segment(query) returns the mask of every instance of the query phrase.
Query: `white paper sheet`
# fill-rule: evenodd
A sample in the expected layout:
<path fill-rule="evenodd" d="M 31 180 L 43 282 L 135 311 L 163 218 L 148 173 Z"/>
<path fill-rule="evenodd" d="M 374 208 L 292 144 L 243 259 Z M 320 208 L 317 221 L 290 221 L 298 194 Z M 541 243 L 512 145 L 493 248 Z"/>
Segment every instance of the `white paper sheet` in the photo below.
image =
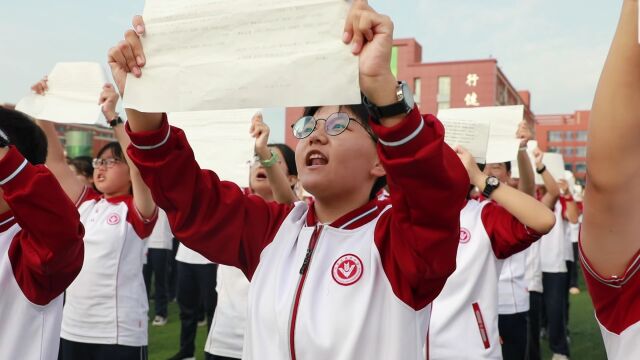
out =
<path fill-rule="evenodd" d="M 183 111 L 346 104 L 361 103 L 358 79 L 358 60 L 341 40 L 349 4 L 343 0 L 147 0 L 144 11 L 146 34 L 142 41 L 147 61 L 141 78 L 128 75 L 124 100 L 126 107 L 148 112 Z"/>
<path fill-rule="evenodd" d="M 201 168 L 213 170 L 223 180 L 232 181 L 242 187 L 249 187 L 249 162 L 253 157 L 255 140 L 250 136 L 249 132 L 252 116 L 260 109 L 249 109 L 247 110 L 234 110 L 214 111 L 182 112 L 168 113 L 168 117 L 170 124 L 183 129 L 194 152 L 196 160 Z"/>
<path fill-rule="evenodd" d="M 107 125 L 98 102 L 103 85 L 108 82 L 104 70 L 100 64 L 88 62 L 70 62 L 68 63 L 57 63 L 48 76 L 48 85 L 49 89 L 44 95 L 30 94 L 20 100 L 15 108 L 35 118 L 61 123 L 92 124 Z"/>
<path fill-rule="evenodd" d="M 556 180 L 567 179 L 564 164 L 564 160 L 562 154 L 554 153 L 547 153 L 549 152 L 543 154 L 543 162 L 552 175 Z M 529 141 L 528 146 L 528 150 L 527 152 L 530 159 L 530 163 L 534 170 L 535 180 L 535 185 L 544 185 L 543 177 L 535 172 L 535 159 L 533 155 L 533 150 L 538 147 L 537 142 L 535 141 Z M 520 178 L 518 162 L 515 160 L 511 162 L 512 168 L 511 175 L 512 173 L 512 178 Z"/>
<path fill-rule="evenodd" d="M 543 158 L 543 162 L 547 168 L 547 169 L 556 180 L 557 181 L 562 179 L 566 179 L 563 155 L 558 153 L 545 153 Z M 539 175 L 535 174 L 541 179 L 543 178 Z"/>
<path fill-rule="evenodd" d="M 516 134 L 519 124 L 523 120 L 524 108 L 521 104 L 514 106 L 483 107 L 465 108 L 443 109 L 438 112 L 438 118 L 442 121 L 463 121 L 490 124 L 489 139 L 485 158 L 487 163 L 496 163 L 510 161 L 516 159 L 520 141 L 516 138 Z"/>
<path fill-rule="evenodd" d="M 489 140 L 490 124 L 487 122 L 482 123 L 478 122 L 458 121 L 448 120 L 443 121 L 441 120 L 445 128 L 445 141 L 450 147 L 454 148 L 459 145 L 467 149 L 474 157 L 477 163 L 485 163 L 486 159 L 487 148 Z"/>

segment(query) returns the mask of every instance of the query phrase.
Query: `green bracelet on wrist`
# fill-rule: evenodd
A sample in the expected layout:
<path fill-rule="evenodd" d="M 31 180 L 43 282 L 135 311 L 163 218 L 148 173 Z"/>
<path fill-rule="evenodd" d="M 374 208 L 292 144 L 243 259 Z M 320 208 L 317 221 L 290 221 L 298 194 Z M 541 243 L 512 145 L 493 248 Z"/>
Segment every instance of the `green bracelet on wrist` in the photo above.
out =
<path fill-rule="evenodd" d="M 278 162 L 279 159 L 277 154 L 272 150 L 270 150 L 271 154 L 271 158 L 267 160 L 264 160 L 260 159 L 259 161 L 262 166 L 266 168 L 270 168 L 271 167 Z"/>

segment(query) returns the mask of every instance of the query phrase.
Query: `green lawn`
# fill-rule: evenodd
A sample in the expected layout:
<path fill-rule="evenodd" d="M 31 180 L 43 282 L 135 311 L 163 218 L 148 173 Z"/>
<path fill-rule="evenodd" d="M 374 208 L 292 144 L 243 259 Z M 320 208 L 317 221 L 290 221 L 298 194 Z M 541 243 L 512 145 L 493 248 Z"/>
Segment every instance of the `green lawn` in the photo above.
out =
<path fill-rule="evenodd" d="M 149 360 L 166 360 L 175 354 L 179 349 L 180 328 L 179 311 L 177 303 L 173 302 L 169 304 L 169 311 L 168 322 L 165 326 L 159 327 L 149 325 Z M 198 327 L 196 338 L 196 358 L 200 360 L 204 359 L 204 346 L 207 335 L 207 330 L 206 326 Z M 150 309 L 149 318 L 153 320 L 153 301 L 150 301 Z"/>
<path fill-rule="evenodd" d="M 606 358 L 599 330 L 594 318 L 591 301 L 586 291 L 578 295 L 570 295 L 571 306 L 570 315 L 571 347 L 572 359 L 581 360 L 602 360 Z M 165 360 L 176 353 L 179 347 L 180 322 L 178 316 L 178 306 L 172 302 L 169 307 L 169 323 L 163 327 L 148 326 L 150 330 L 149 345 L 149 359 L 154 360 Z M 206 338 L 206 327 L 199 327 L 196 342 L 197 356 L 199 360 L 204 358 L 203 351 Z M 551 358 L 547 342 L 543 340 L 541 346 L 544 351 L 544 360 Z M 149 307 L 153 309 L 153 304 Z"/>

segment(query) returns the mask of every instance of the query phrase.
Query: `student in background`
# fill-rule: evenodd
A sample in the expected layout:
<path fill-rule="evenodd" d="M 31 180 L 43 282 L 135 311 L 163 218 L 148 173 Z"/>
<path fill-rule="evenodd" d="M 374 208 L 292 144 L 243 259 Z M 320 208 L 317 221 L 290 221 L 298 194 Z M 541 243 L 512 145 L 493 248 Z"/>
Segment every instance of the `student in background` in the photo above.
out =
<path fill-rule="evenodd" d="M 80 181 L 84 183 L 87 186 L 93 187 L 93 171 L 92 158 L 88 156 L 79 156 L 69 160 L 69 165 L 72 169 Z"/>
<path fill-rule="evenodd" d="M 147 261 L 143 268 L 143 273 L 147 294 L 151 298 L 151 280 L 153 276 L 154 292 L 153 296 L 155 308 L 155 315 L 151 324 L 154 326 L 162 326 L 166 325 L 168 316 L 168 273 L 167 271 L 170 257 L 172 252 L 173 238 L 166 214 L 163 210 L 159 209 L 158 215 L 158 219 L 152 233 L 147 240 Z"/>
<path fill-rule="evenodd" d="M 542 298 L 543 302 L 543 317 L 546 321 L 546 328 L 548 336 L 549 346 L 553 354 L 553 360 L 568 359 L 570 351 L 567 339 L 566 318 L 568 292 L 567 285 L 568 281 L 565 251 L 565 232 L 563 218 L 563 208 L 559 199 L 560 189 L 556 180 L 543 163 L 544 153 L 539 149 L 535 149 L 534 154 L 535 158 L 536 172 L 541 175 L 545 185 L 540 188 L 541 192 L 540 200 L 545 206 L 554 211 L 556 223 L 553 229 L 540 239 L 540 258 L 542 274 L 543 288 Z"/>
<path fill-rule="evenodd" d="M 129 139 L 115 110 L 119 97 L 112 85 L 105 85 L 99 100 L 104 114 L 110 123 L 119 142 L 106 144 L 98 153 L 94 161 L 94 183 L 100 193 L 85 185 L 79 180 L 67 164 L 62 146 L 57 137 L 53 124 L 47 121 L 38 121 L 48 137 L 49 152 L 46 164 L 56 177 L 67 194 L 76 204 L 86 231 L 84 238 L 85 252 L 85 263 L 79 275 L 67 290 L 63 316 L 61 338 L 62 360 L 82 360 L 95 358 L 146 359 L 148 338 L 147 329 L 148 303 L 142 273 L 142 263 L 145 244 L 143 240 L 151 234 L 157 218 L 157 208 L 137 169 L 121 150 L 129 144 Z M 37 93 L 44 94 L 47 90 L 47 81 L 42 80 L 31 88 Z"/>
<path fill-rule="evenodd" d="M 459 146 L 456 150 L 469 175 L 473 186 L 478 188 L 482 192 L 484 201 L 469 199 L 461 214 L 461 231 L 456 263 L 456 270 L 449 278 L 443 290 L 433 303 L 430 331 L 427 348 L 427 359 L 502 359 L 502 354 L 498 324 L 498 283 L 503 260 L 526 249 L 552 228 L 555 220 L 552 212 L 534 198 L 482 172 L 469 152 Z M 528 158 L 524 164 L 532 171 Z M 460 347 L 460 339 L 465 339 L 465 346 Z M 520 166 L 521 172 L 526 171 L 525 166 Z"/>
<path fill-rule="evenodd" d="M 231 266 L 219 265 L 217 281 L 218 302 L 214 316 L 213 324 L 210 330 L 205 347 L 205 356 L 207 360 L 238 360 L 242 357 L 248 302 L 249 282 L 241 270 Z M 251 135 L 256 138 L 255 147 L 256 156 L 251 166 L 249 183 L 251 193 L 269 201 L 276 201 L 287 204 L 294 203 L 297 199 L 293 190 L 297 181 L 297 171 L 295 161 L 295 153 L 286 144 L 268 144 L 270 129 L 263 121 L 261 114 L 257 114 L 252 118 Z"/>
<path fill-rule="evenodd" d="M 526 279 L 526 258 L 530 248 L 516 253 L 503 260 L 498 283 L 498 322 L 500 338 L 502 345 L 502 356 L 507 360 L 516 360 L 523 359 L 526 353 L 528 338 L 528 329 L 527 325 L 530 302 Z M 518 190 L 528 195 L 532 196 L 534 192 L 535 182 L 527 150 L 527 144 L 533 137 L 529 127 L 526 122 L 522 121 L 515 136 L 520 140 L 520 148 L 517 155 L 517 159 L 520 170 L 520 178 L 516 183 L 511 175 L 511 162 L 488 164 L 482 169 L 485 175 L 494 176 L 504 183 L 517 186 Z"/>

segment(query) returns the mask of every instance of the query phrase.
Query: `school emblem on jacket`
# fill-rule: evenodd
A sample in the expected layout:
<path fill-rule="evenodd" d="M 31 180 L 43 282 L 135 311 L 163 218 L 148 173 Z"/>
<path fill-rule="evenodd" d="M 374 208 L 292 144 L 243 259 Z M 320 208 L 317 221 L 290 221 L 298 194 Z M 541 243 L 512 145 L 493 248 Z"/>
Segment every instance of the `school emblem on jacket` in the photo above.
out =
<path fill-rule="evenodd" d="M 347 286 L 354 284 L 361 278 L 363 271 L 363 264 L 359 257 L 353 254 L 345 254 L 336 260 L 332 268 L 332 275 L 334 280 L 340 285 Z"/>
<path fill-rule="evenodd" d="M 461 244 L 465 244 L 469 242 L 471 238 L 471 234 L 469 230 L 461 227 L 460 230 L 460 242 Z"/>
<path fill-rule="evenodd" d="M 107 224 L 111 225 L 115 225 L 119 223 L 120 221 L 120 216 L 114 212 L 107 217 Z"/>

